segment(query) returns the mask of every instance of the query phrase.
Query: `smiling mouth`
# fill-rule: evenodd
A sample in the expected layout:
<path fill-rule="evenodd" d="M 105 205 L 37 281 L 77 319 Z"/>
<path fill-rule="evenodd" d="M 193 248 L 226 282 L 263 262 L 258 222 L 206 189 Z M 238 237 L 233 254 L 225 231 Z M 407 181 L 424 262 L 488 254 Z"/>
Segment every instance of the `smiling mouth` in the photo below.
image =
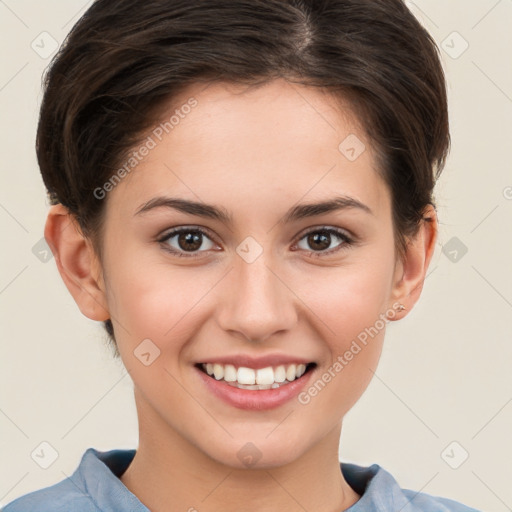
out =
<path fill-rule="evenodd" d="M 224 382 L 229 385 L 240 389 L 253 390 L 261 390 L 276 389 L 286 385 L 302 377 L 313 369 L 317 363 L 279 365 L 256 369 L 228 364 L 199 363 L 195 366 L 212 378 L 218 381 Z"/>

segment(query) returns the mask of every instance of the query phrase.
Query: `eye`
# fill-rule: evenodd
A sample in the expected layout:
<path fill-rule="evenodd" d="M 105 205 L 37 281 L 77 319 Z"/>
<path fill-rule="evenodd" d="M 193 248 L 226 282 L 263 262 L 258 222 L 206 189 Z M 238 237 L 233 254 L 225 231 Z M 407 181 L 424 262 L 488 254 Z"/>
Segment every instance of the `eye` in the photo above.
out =
<path fill-rule="evenodd" d="M 199 257 L 202 252 L 206 252 L 217 247 L 208 232 L 201 228 L 197 227 L 181 227 L 168 232 L 163 236 L 157 240 L 163 245 L 165 250 L 179 257 Z M 304 250 L 311 256 L 316 257 L 320 257 L 332 254 L 351 246 L 354 242 L 345 232 L 339 229 L 326 227 L 311 230 L 301 237 L 297 247 Z M 340 241 L 332 250 L 327 250 L 331 245 L 333 240 L 333 236 Z M 299 246 L 303 239 L 313 250 Z M 203 247 L 205 240 L 209 242 Z M 202 246 L 204 250 L 200 250 Z"/>
<path fill-rule="evenodd" d="M 319 257 L 329 255 L 350 247 L 354 242 L 344 231 L 333 228 L 324 227 L 311 230 L 304 235 L 302 237 L 297 245 L 299 247 L 300 241 L 305 240 L 306 242 L 313 250 L 308 250 L 310 249 L 301 247 L 308 252 L 310 256 Z M 327 250 L 331 245 L 333 236 L 341 241 L 335 247 L 335 248 L 328 251 Z"/>
<path fill-rule="evenodd" d="M 157 240 L 164 245 L 164 249 L 180 257 L 196 257 L 200 256 L 200 253 L 210 250 L 216 247 L 209 236 L 207 232 L 202 229 L 196 227 L 192 228 L 188 227 L 184 227 L 172 230 L 159 239 Z M 209 241 L 201 252 L 198 250 L 203 246 L 205 239 Z"/>

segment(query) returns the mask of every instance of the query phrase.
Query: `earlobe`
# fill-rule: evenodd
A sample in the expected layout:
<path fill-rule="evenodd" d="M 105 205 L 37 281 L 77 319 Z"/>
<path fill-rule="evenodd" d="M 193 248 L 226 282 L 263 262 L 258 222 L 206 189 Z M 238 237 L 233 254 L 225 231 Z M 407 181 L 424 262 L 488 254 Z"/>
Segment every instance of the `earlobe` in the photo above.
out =
<path fill-rule="evenodd" d="M 109 319 L 110 315 L 107 306 L 105 291 L 100 281 L 101 267 L 90 242 L 83 236 L 76 220 L 62 204 L 50 206 L 45 227 L 44 236 L 54 255 L 60 275 L 82 313 L 92 320 L 103 321 Z"/>
<path fill-rule="evenodd" d="M 396 315 L 393 319 L 398 319 L 402 318 L 410 311 L 421 295 L 427 271 L 434 252 L 438 231 L 438 226 L 437 215 L 435 209 L 431 204 L 424 210 L 423 220 L 416 236 L 408 241 L 406 250 L 402 261 L 397 266 L 394 278 L 395 280 L 391 299 L 395 302 L 403 304 L 405 308 L 402 313 Z"/>

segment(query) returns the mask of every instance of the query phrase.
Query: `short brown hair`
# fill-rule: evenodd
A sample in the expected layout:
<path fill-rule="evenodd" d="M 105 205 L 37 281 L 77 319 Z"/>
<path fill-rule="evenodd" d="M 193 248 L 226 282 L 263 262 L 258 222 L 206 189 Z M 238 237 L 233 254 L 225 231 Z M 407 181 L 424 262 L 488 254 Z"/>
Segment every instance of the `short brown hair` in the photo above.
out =
<path fill-rule="evenodd" d="M 126 154 L 157 119 L 157 112 L 189 85 L 198 82 L 224 81 L 255 85 L 279 78 L 301 84 L 329 89 L 342 100 L 347 100 L 374 145 L 379 158 L 379 169 L 390 188 L 397 248 L 402 255 L 407 237 L 416 234 L 426 205 L 433 204 L 433 187 L 444 165 L 450 144 L 445 78 L 435 42 L 401 0 L 145 0 L 96 0 L 75 25 L 47 70 L 37 135 L 37 158 L 51 203 L 62 203 L 75 216 L 84 235 L 90 238 L 101 258 L 101 233 L 105 203 L 92 192 L 109 180 Z M 107 319 L 105 326 L 118 357 L 112 322 Z"/>

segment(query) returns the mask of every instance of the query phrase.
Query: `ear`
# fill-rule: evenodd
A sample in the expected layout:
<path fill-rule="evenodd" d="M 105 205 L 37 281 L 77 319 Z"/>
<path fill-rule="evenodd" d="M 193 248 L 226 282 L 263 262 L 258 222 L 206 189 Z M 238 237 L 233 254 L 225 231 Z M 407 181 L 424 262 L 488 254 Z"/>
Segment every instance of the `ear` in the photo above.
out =
<path fill-rule="evenodd" d="M 45 239 L 50 247 L 55 258 L 59 272 L 66 286 L 83 314 L 93 320 L 102 321 L 110 319 L 101 271 L 101 266 L 90 241 L 84 237 L 74 216 L 62 204 L 51 206 L 48 214 L 44 232 Z"/>
<path fill-rule="evenodd" d="M 406 250 L 402 259 L 398 261 L 395 270 L 393 289 L 391 297 L 395 304 L 393 308 L 397 312 L 392 319 L 396 320 L 404 317 L 412 308 L 420 297 L 428 268 L 434 252 L 438 231 L 438 223 L 436 211 L 432 205 L 428 205 L 424 212 L 422 222 L 417 234 L 408 240 Z M 402 312 L 396 308 L 396 302 L 401 304 L 406 307 Z"/>

